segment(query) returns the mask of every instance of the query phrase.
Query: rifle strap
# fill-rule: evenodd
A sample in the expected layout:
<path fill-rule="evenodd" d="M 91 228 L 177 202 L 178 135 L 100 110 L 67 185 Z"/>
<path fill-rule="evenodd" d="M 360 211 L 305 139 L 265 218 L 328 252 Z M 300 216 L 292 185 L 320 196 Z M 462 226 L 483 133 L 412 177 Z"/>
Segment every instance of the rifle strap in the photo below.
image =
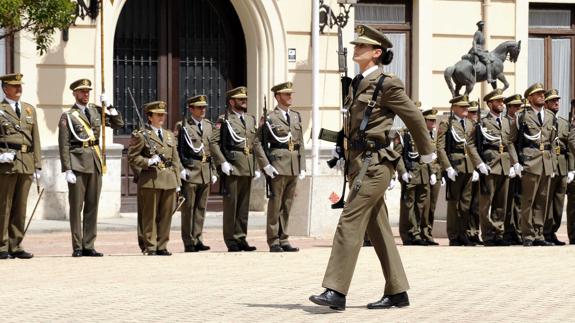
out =
<path fill-rule="evenodd" d="M 376 104 L 378 95 L 381 91 L 386 76 L 384 73 L 379 79 L 377 84 L 375 88 L 371 99 L 368 103 L 366 110 L 364 111 L 364 115 L 361 123 L 359 129 L 359 135 L 360 139 L 365 138 L 365 130 L 366 130 L 369 119 Z"/>

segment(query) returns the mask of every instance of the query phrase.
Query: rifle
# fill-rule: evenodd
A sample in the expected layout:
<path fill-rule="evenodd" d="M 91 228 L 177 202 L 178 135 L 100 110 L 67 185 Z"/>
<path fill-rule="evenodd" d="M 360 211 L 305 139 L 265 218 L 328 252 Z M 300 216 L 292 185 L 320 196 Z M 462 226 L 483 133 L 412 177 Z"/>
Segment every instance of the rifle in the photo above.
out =
<path fill-rule="evenodd" d="M 343 129 L 338 134 L 336 142 L 336 151 L 338 155 L 338 160 L 343 158 L 345 160 L 344 144 L 345 138 L 345 134 L 344 130 L 347 123 L 347 115 L 348 111 L 344 105 L 349 92 L 349 88 L 353 80 L 348 76 L 347 59 L 347 48 L 343 47 L 342 28 L 338 23 L 338 64 L 339 68 L 342 93 L 341 104 L 341 110 L 343 114 Z M 346 161 L 344 172 L 344 180 L 341 198 L 339 201 L 331 205 L 332 209 L 336 209 L 343 208 L 345 204 L 345 192 L 347 184 L 348 163 Z M 328 161 L 328 164 L 331 168 L 337 164 L 337 159 L 333 164 L 333 157 L 332 160 Z"/>
<path fill-rule="evenodd" d="M 405 131 L 403 138 L 402 157 L 404 162 L 405 168 L 407 172 L 411 171 L 414 167 L 414 162 L 410 159 L 409 153 L 412 149 L 411 141 L 411 137 L 408 131 Z M 407 187 L 405 182 L 401 181 L 401 200 L 406 202 L 407 198 Z"/>
<path fill-rule="evenodd" d="M 267 105 L 267 99 L 264 94 L 264 103 L 263 112 L 264 122 L 261 126 L 262 128 L 260 134 L 260 139 L 264 153 L 267 159 L 271 163 L 273 158 L 272 157 L 269 150 L 269 143 L 267 137 L 267 124 L 266 126 L 268 116 Z M 271 183 L 271 177 L 264 172 L 263 171 L 265 177 L 266 187 L 266 198 L 273 198 L 273 193 Z"/>
<path fill-rule="evenodd" d="M 227 125 L 228 119 L 228 108 L 226 108 L 224 114 L 224 119 L 220 127 L 220 149 L 226 161 L 229 159 L 229 153 L 227 149 L 228 135 L 228 129 Z M 225 196 L 229 195 L 229 192 L 227 188 L 227 175 L 221 171 L 220 182 L 220 195 Z"/>
<path fill-rule="evenodd" d="M 476 148 L 480 157 L 483 161 L 485 160 L 484 156 L 483 141 L 482 129 L 481 112 L 481 103 L 479 98 L 477 102 L 478 104 L 478 110 L 477 114 L 478 114 L 475 133 L 475 140 Z M 486 184 L 485 179 L 485 175 L 479 172 L 479 179 L 480 193 L 484 195 L 489 194 L 489 190 Z"/>

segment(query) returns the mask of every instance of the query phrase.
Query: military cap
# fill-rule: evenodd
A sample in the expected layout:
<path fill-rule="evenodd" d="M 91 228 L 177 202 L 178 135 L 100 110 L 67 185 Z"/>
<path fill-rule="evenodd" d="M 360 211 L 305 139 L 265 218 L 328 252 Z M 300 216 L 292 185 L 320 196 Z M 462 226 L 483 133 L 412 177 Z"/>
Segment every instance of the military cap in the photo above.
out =
<path fill-rule="evenodd" d="M 469 101 L 468 100 L 468 96 L 466 95 L 461 95 L 463 96 L 458 96 L 450 100 L 449 103 L 453 105 L 465 107 L 469 107 L 470 105 Z"/>
<path fill-rule="evenodd" d="M 296 92 L 293 89 L 293 83 L 291 82 L 283 82 L 285 83 L 278 84 L 272 87 L 271 90 L 274 94 L 281 93 L 292 93 Z"/>
<path fill-rule="evenodd" d="M 506 97 L 503 95 L 503 91 L 500 89 L 494 89 L 494 90 L 490 92 L 483 97 L 483 101 L 487 102 L 500 99 L 504 99 Z"/>
<path fill-rule="evenodd" d="M 154 102 L 149 102 L 145 104 L 144 105 L 144 113 L 147 114 L 152 113 L 163 114 L 167 114 L 166 107 L 166 103 L 163 101 L 152 101 Z"/>
<path fill-rule="evenodd" d="M 227 98 L 230 99 L 240 99 L 244 98 L 246 99 L 248 98 L 247 93 L 247 88 L 243 86 L 240 86 L 226 92 Z"/>
<path fill-rule="evenodd" d="M 473 113 L 478 111 L 478 107 L 479 105 L 478 101 L 470 101 L 469 104 L 468 112 L 472 112 Z"/>
<path fill-rule="evenodd" d="M 545 101 L 546 101 L 554 99 L 560 99 L 560 97 L 557 89 L 551 89 L 545 93 Z"/>
<path fill-rule="evenodd" d="M 505 104 L 508 105 L 520 105 L 524 103 L 520 94 L 514 94 L 514 95 L 507 97 L 504 101 Z"/>
<path fill-rule="evenodd" d="M 437 118 L 437 116 L 438 110 L 434 108 L 422 108 L 424 109 L 420 109 L 424 117 L 424 119 L 429 120 L 436 120 Z"/>
<path fill-rule="evenodd" d="M 23 84 L 22 79 L 23 75 L 19 73 L 15 73 L 11 74 L 7 74 L 2 76 L 0 76 L 0 80 L 1 80 L 3 85 L 7 84 L 8 85 L 19 85 Z"/>
<path fill-rule="evenodd" d="M 380 46 L 385 49 L 392 48 L 393 45 L 387 36 L 381 32 L 367 25 L 359 25 L 354 29 L 358 36 L 350 43 L 354 45 L 360 44 L 364 44 L 376 46 Z"/>
<path fill-rule="evenodd" d="M 543 84 L 539 83 L 534 83 L 536 84 L 533 84 L 525 90 L 524 95 L 525 99 L 526 98 L 531 95 L 538 92 L 545 92 Z"/>
<path fill-rule="evenodd" d="M 71 83 L 69 89 L 70 87 L 70 90 L 74 91 L 83 89 L 92 90 L 91 85 L 91 81 L 88 79 L 80 79 Z"/>
<path fill-rule="evenodd" d="M 187 100 L 187 105 L 190 106 L 207 106 L 207 99 L 206 95 L 197 95 L 192 97 Z"/>

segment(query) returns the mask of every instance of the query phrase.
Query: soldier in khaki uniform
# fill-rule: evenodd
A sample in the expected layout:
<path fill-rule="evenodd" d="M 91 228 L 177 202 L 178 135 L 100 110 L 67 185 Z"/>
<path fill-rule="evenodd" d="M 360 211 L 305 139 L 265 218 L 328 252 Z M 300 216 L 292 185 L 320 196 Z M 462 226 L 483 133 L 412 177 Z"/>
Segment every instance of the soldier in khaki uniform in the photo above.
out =
<path fill-rule="evenodd" d="M 8 74 L 0 77 L 5 98 L 0 104 L 0 252 L 0 259 L 16 258 L 29 259 L 34 255 L 24 250 L 21 245 L 24 236 L 27 202 L 29 191 L 33 180 L 39 181 L 41 166 L 41 149 L 36 112 L 33 106 L 20 100 L 22 93 L 22 74 Z"/>
<path fill-rule="evenodd" d="M 167 250 L 171 225 L 172 214 L 177 202 L 177 193 L 180 189 L 181 184 L 179 175 L 182 170 L 177 148 L 177 139 L 171 131 L 162 128 L 165 120 L 166 110 L 166 103 L 162 101 L 155 101 L 144 104 L 144 113 L 149 121 L 145 129 L 141 129 L 132 133 L 128 154 L 129 163 L 140 170 L 138 178 L 138 202 L 142 204 L 138 207 L 141 211 L 141 239 L 145 248 L 144 253 L 148 255 L 170 256 L 171 252 Z"/>
<path fill-rule="evenodd" d="M 509 178 L 509 186 L 507 199 L 506 212 L 504 223 L 504 230 L 503 239 L 507 241 L 510 245 L 522 245 L 521 233 L 519 225 L 520 211 L 520 203 L 521 179 L 516 175 L 513 166 L 510 170 Z M 507 97 L 504 101 L 506 108 L 505 118 L 510 125 L 516 117 L 516 114 L 523 104 L 523 100 L 520 94 L 514 94 L 514 95 Z M 517 152 L 515 143 L 513 143 L 516 152 Z"/>
<path fill-rule="evenodd" d="M 301 115 L 296 111 L 290 109 L 292 102 L 293 85 L 290 81 L 273 86 L 271 90 L 278 104 L 274 110 L 269 113 L 260 128 L 255 143 L 256 158 L 260 167 L 269 177 L 271 192 L 268 202 L 266 231 L 268 244 L 271 252 L 298 252 L 298 248 L 292 246 L 289 241 L 289 219 L 298 179 L 303 180 L 305 176 L 305 151 Z"/>
<path fill-rule="evenodd" d="M 331 255 L 322 284 L 326 289 L 322 294 L 310 296 L 310 300 L 317 304 L 340 310 L 345 309 L 346 298 L 366 229 L 381 264 L 385 280 L 385 288 L 381 299 L 366 306 L 371 309 L 409 306 L 407 291 L 409 286 L 393 236 L 389 223 L 384 195 L 389 184 L 400 155 L 391 148 L 389 135 L 395 115 L 399 116 L 410 130 L 413 137 L 422 162 L 429 163 L 436 157 L 421 113 L 405 93 L 403 83 L 396 77 L 384 72 L 383 66 L 391 63 L 392 55 L 389 49 L 392 45 L 388 38 L 382 33 L 369 26 L 359 25 L 356 29 L 358 37 L 351 43 L 355 45 L 353 59 L 359 66 L 361 73 L 355 77 L 344 104 L 348 112 L 344 119 L 345 147 L 347 174 L 351 188 L 335 233 Z"/>
<path fill-rule="evenodd" d="M 424 219 L 428 217 L 429 211 L 430 191 L 432 186 L 437 183 L 437 176 L 432 170 L 432 164 L 422 163 L 414 141 L 408 129 L 404 129 L 403 132 L 398 133 L 394 150 L 402 156 L 399 160 L 397 166 L 397 172 L 400 178 L 401 186 L 401 195 L 399 229 L 400 235 L 404 245 L 418 245 L 423 246 L 428 245 L 427 240 L 424 240 L 422 234 Z M 416 106 L 422 104 L 416 101 Z"/>
<path fill-rule="evenodd" d="M 568 184 L 567 195 L 567 231 L 570 245 L 575 245 L 575 181 Z M 575 125 L 573 120 L 569 120 L 571 125 L 569 135 L 568 146 L 571 154 L 575 156 Z M 571 102 L 571 111 L 575 110 L 575 98 Z"/>
<path fill-rule="evenodd" d="M 474 170 L 472 159 L 472 155 L 477 153 L 474 147 L 474 134 L 475 130 L 473 122 L 467 118 L 469 103 L 467 96 L 459 96 L 450 100 L 453 115 L 439 124 L 437 147 L 439 160 L 448 177 L 446 190 L 448 198 L 447 219 L 447 231 L 450 246 L 472 246 L 477 244 L 469 240 L 470 214 L 471 193 L 472 189 L 471 181 Z"/>
<path fill-rule="evenodd" d="M 220 115 L 216 123 L 216 127 L 220 131 L 215 131 L 213 141 L 221 149 L 213 149 L 212 154 L 216 159 L 216 163 L 222 170 L 222 184 L 226 193 L 223 198 L 223 237 L 229 252 L 250 251 L 255 251 L 256 247 L 249 245 L 246 239 L 248 223 L 249 205 L 252 178 L 259 178 L 260 172 L 255 169 L 254 145 L 257 129 L 257 125 L 255 117 L 247 113 L 247 89 L 242 86 L 233 89 L 227 92 L 229 108 L 226 114 Z"/>
<path fill-rule="evenodd" d="M 529 101 L 531 106 L 525 107 L 523 111 L 519 112 L 516 119 L 511 126 L 511 140 L 516 143 L 518 156 L 522 163 L 513 164 L 515 172 L 521 179 L 522 194 L 521 199 L 521 229 L 524 246 L 548 246 L 553 245 L 544 240 L 543 229 L 546 213 L 549 188 L 549 180 L 553 173 L 553 157 L 552 142 L 555 137 L 554 121 L 555 115 L 544 108 L 544 89 L 542 84 L 537 83 L 532 85 L 525 91 L 524 95 Z"/>
<path fill-rule="evenodd" d="M 470 208 L 469 215 L 469 222 L 466 231 L 467 236 L 472 245 L 474 244 L 478 244 L 482 245 L 483 243 L 479 237 L 480 235 L 479 204 L 479 192 L 480 188 L 479 177 L 479 172 L 475 169 L 472 174 L 472 183 Z M 476 127 L 478 121 L 479 107 L 479 101 L 469 101 L 470 105 L 468 109 L 468 113 L 467 118 L 472 121 L 473 127 Z"/>
<path fill-rule="evenodd" d="M 511 166 L 517 162 L 517 156 L 513 144 L 510 140 L 510 124 L 508 119 L 503 118 L 504 98 L 503 92 L 498 88 L 485 95 L 483 99 L 487 104 L 489 112 L 485 117 L 481 118 L 481 129 L 482 151 L 472 155 L 480 158 L 473 160 L 475 166 L 483 174 L 485 181 L 483 190 L 480 190 L 479 199 L 479 209 L 482 238 L 485 246 L 510 246 L 508 242 L 503 239 L 506 202 L 508 191 L 508 183 Z"/>
<path fill-rule="evenodd" d="M 565 245 L 565 242 L 558 240 L 556 233 L 560 226 L 568 184 L 572 182 L 575 174 L 573 164 L 573 156 L 569 151 L 568 145 L 570 122 L 566 119 L 556 114 L 559 112 L 559 95 L 557 89 L 553 89 L 545 92 L 545 108 L 555 115 L 556 127 L 557 130 L 555 139 L 553 141 L 553 148 L 554 156 L 553 160 L 555 177 L 551 178 L 547 204 L 546 218 L 543 230 L 543 234 L 546 241 L 558 246 Z"/>
<path fill-rule="evenodd" d="M 186 200 L 182 207 L 181 230 L 182 238 L 186 252 L 193 252 L 210 250 L 209 246 L 204 245 L 202 235 L 210 186 L 217 181 L 216 170 L 211 155 L 213 132 L 212 123 L 205 118 L 208 103 L 205 95 L 197 95 L 187 100 L 190 115 L 187 120 L 183 120 L 178 131 L 178 147 L 179 157 L 183 167 L 181 175 L 182 183 L 182 193 Z M 220 149 L 216 145 L 214 149 Z"/>
<path fill-rule="evenodd" d="M 436 183 L 432 184 L 433 181 L 430 180 L 430 189 L 428 211 L 424 215 L 421 222 L 421 233 L 422 239 L 426 241 L 429 246 L 439 245 L 434 241 L 433 234 L 433 227 L 437 202 L 440 194 L 441 186 L 445 186 L 445 179 L 441 178 L 442 168 L 437 158 L 430 165 L 430 169 L 431 175 L 435 175 Z M 426 122 L 427 129 L 431 138 L 433 147 L 436 147 L 437 139 L 437 131 L 436 127 L 437 113 L 437 109 L 428 109 L 423 111 L 423 115 Z"/>
<path fill-rule="evenodd" d="M 98 257 L 104 255 L 93 248 L 97 233 L 97 220 L 99 200 L 102 183 L 103 163 L 99 143 L 100 134 L 102 126 L 101 113 L 102 107 L 88 103 L 91 89 L 91 81 L 87 79 L 81 79 L 71 83 L 70 88 L 73 92 L 76 102 L 70 109 L 62 114 L 59 123 L 59 148 L 61 164 L 69 188 L 70 221 L 72 237 L 73 257 L 89 256 Z M 124 124 L 122 117 L 114 107 L 108 104 L 108 100 L 103 93 L 99 98 L 105 110 L 105 125 L 110 126 L 114 129 L 122 128 Z"/>

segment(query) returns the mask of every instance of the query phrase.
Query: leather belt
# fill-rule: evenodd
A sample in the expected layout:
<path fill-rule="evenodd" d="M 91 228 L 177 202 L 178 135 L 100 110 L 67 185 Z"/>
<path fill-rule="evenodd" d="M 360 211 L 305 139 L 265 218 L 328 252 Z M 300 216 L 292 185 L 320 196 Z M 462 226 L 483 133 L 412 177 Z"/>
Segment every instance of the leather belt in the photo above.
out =
<path fill-rule="evenodd" d="M 25 153 L 32 152 L 33 148 L 33 146 L 25 145 L 18 144 L 6 143 L 6 146 L 10 149 L 22 152 L 23 153 Z"/>
<path fill-rule="evenodd" d="M 236 147 L 238 148 L 234 147 L 230 147 L 229 146 L 228 151 L 231 151 L 244 152 L 245 154 L 246 150 L 243 146 L 242 148 Z M 251 148 L 246 149 L 248 150 L 248 154 L 252 154 L 253 153 L 253 149 Z"/>
<path fill-rule="evenodd" d="M 495 150 L 501 153 L 502 152 L 508 152 L 507 146 L 504 145 L 502 151 L 500 150 L 500 146 L 498 145 L 492 145 L 484 144 L 483 147 L 484 149 L 489 150 Z"/>
<path fill-rule="evenodd" d="M 70 147 L 73 148 L 77 148 L 81 147 L 85 148 L 99 145 L 99 140 L 97 139 L 95 140 L 90 140 L 83 142 L 74 142 L 70 144 Z"/>
<path fill-rule="evenodd" d="M 465 150 L 462 148 L 455 148 L 449 153 L 456 153 L 465 154 Z"/>
<path fill-rule="evenodd" d="M 190 159 L 201 161 L 202 161 L 206 163 L 212 162 L 211 161 L 211 156 L 206 157 L 205 161 L 204 161 L 203 156 L 196 155 L 192 155 L 191 154 Z"/>
<path fill-rule="evenodd" d="M 387 143 L 378 142 L 371 140 L 352 140 L 350 141 L 349 142 L 349 148 L 353 150 L 370 151 L 376 151 L 386 147 L 390 145 Z"/>
<path fill-rule="evenodd" d="M 289 145 L 286 143 L 270 143 L 270 148 L 273 149 L 289 149 Z M 300 146 L 299 144 L 294 144 L 293 146 L 293 150 L 299 150 Z"/>
<path fill-rule="evenodd" d="M 550 144 L 545 144 L 543 145 L 534 143 L 530 143 L 526 145 L 522 148 L 532 148 L 540 150 L 551 150 L 552 148 Z"/>

